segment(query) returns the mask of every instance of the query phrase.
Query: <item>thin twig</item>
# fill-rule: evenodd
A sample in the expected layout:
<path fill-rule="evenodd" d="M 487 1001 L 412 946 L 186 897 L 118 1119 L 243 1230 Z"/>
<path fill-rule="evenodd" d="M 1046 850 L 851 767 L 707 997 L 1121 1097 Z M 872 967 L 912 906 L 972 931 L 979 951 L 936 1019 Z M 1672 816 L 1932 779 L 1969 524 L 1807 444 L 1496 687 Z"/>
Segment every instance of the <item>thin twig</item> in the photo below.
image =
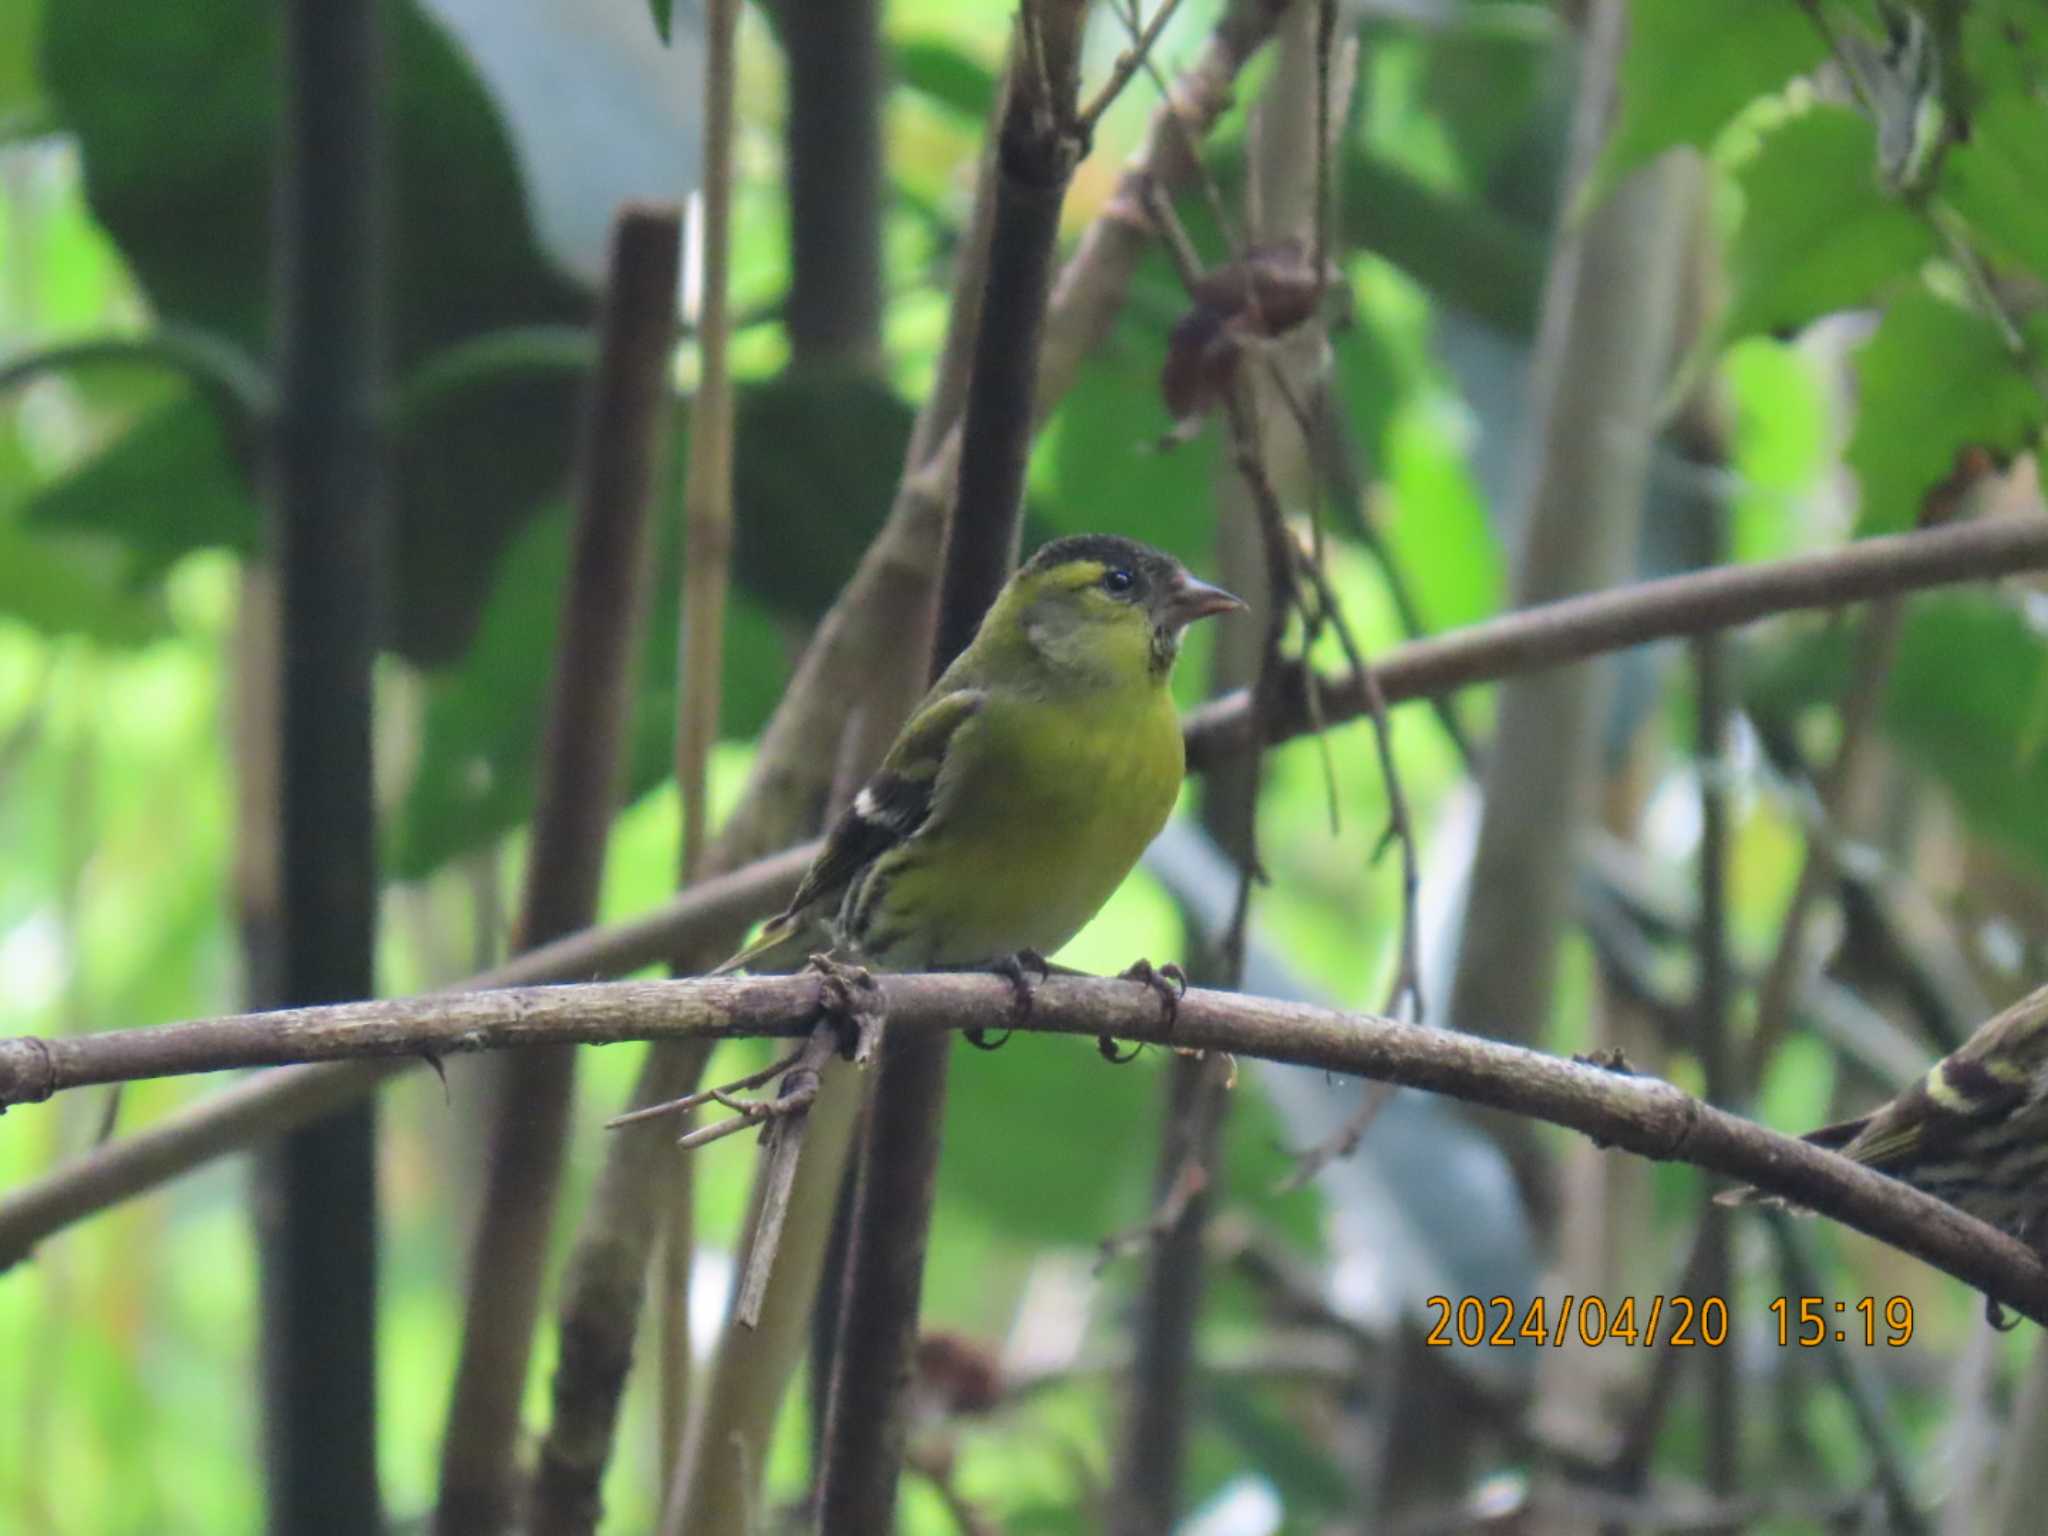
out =
<path fill-rule="evenodd" d="M 1179 1226 L 1193 1201 L 1209 1188 L 1209 1175 L 1197 1158 L 1190 1157 L 1182 1161 L 1168 1180 L 1164 1193 L 1144 1222 L 1101 1239 L 1094 1268 L 1098 1275 L 1118 1259 L 1148 1248 Z"/>
<path fill-rule="evenodd" d="M 1295 1155 L 1296 1164 L 1293 1170 L 1276 1185 L 1276 1193 L 1285 1194 L 1306 1187 L 1333 1163 L 1354 1155 L 1394 1091 L 1394 1084 L 1374 1082 L 1364 1085 L 1359 1103 L 1338 1131 Z"/>
<path fill-rule="evenodd" d="M 1386 696 L 1339 606 L 1323 570 L 1311 560 L 1303 568 L 1318 597 L 1319 619 L 1329 624 L 1348 660 L 1354 687 L 1363 695 L 1372 724 L 1388 806 L 1387 837 L 1400 846 L 1402 862 L 1402 914 L 1398 945 L 1398 963 L 1384 1010 L 1419 1021 L 1426 1015 L 1421 983 L 1419 897 L 1420 880 L 1418 846 L 1402 780 L 1394 762 L 1392 730 Z"/>
<path fill-rule="evenodd" d="M 1668 1335 L 1652 1342 L 1654 1351 L 1647 1380 L 1638 1399 L 1624 1420 L 1621 1441 L 1609 1465 L 1608 1481 L 1619 1493 L 1638 1494 L 1644 1490 L 1659 1434 L 1668 1416 L 1682 1370 L 1695 1351 L 1673 1346 Z M 1714 1219 L 1710 1206 L 1696 1230 L 1670 1295 L 1699 1296 L 1713 1294 L 1705 1282 L 1710 1263 L 1708 1226 Z"/>
<path fill-rule="evenodd" d="M 816 1084 L 814 1076 L 808 1089 L 784 1093 L 768 1100 L 739 1100 L 714 1089 L 710 1096 L 733 1113 L 730 1118 L 696 1130 L 679 1138 L 675 1145 L 682 1151 L 694 1150 L 739 1132 L 808 1110 L 816 1095 Z"/>
<path fill-rule="evenodd" d="M 1778 612 L 1842 606 L 1867 599 L 1967 581 L 2007 576 L 2048 565 L 2048 516 L 1983 518 L 1954 527 L 1865 539 L 1840 549 L 1763 564 L 1728 566 L 1535 604 L 1462 629 L 1399 647 L 1375 668 L 1389 704 L 1450 691 L 1473 682 L 1515 677 L 1656 640 L 1734 628 Z M 1186 724 L 1191 769 L 1255 742 L 1251 699 L 1243 692 L 1192 710 Z M 1286 681 L 1282 714 L 1265 722 L 1268 745 L 1303 734 L 1308 724 L 1304 675 L 1298 668 Z M 1360 692 L 1340 680 L 1321 683 L 1324 707 L 1334 721 L 1360 718 L 1367 710 Z"/>
<path fill-rule="evenodd" d="M 801 1048 L 779 1058 L 764 1068 L 714 1088 L 700 1090 L 679 1098 L 621 1113 L 605 1122 L 605 1129 L 616 1129 L 652 1119 L 684 1114 L 714 1100 L 724 1103 L 730 1095 L 756 1088 L 780 1076 L 795 1065 L 804 1052 Z"/>
<path fill-rule="evenodd" d="M 1151 19 L 1140 31 L 1136 31 L 1131 45 L 1119 55 L 1108 78 L 1089 103 L 1077 113 L 1076 123 L 1083 136 L 1091 135 L 1101 118 L 1140 68 L 1145 66 L 1154 46 L 1178 8 L 1180 0 L 1161 0 Z M 1131 21 L 1135 21 L 1138 0 L 1133 0 Z"/>

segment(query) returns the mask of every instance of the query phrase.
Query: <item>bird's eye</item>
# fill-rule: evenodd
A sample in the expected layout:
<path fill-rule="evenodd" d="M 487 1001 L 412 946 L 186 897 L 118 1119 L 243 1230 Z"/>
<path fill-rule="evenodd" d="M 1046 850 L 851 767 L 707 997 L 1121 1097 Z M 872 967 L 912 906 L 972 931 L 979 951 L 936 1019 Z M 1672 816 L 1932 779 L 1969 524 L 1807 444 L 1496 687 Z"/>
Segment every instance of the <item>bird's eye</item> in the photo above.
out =
<path fill-rule="evenodd" d="M 1106 572 L 1102 580 L 1102 586 L 1108 593 L 1119 595 L 1129 592 L 1134 583 L 1133 572 L 1124 568 L 1113 568 Z"/>

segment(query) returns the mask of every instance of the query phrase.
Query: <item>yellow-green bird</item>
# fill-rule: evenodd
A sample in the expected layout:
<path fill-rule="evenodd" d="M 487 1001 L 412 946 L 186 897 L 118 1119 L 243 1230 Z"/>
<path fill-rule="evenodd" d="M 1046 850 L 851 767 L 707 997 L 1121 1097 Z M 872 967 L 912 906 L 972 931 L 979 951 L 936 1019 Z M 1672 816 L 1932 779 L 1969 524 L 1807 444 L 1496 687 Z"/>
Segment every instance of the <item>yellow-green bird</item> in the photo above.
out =
<path fill-rule="evenodd" d="M 939 678 L 828 838 L 787 909 L 714 973 L 793 966 L 825 937 L 839 956 L 893 972 L 989 966 L 1022 954 L 1049 954 L 1070 940 L 1108 900 L 1168 818 L 1184 774 L 1182 734 L 1168 684 L 1188 624 L 1246 606 L 1236 596 L 1194 578 L 1174 557 L 1126 538 L 1084 534 L 1046 544 L 1008 581 L 969 645 Z"/>

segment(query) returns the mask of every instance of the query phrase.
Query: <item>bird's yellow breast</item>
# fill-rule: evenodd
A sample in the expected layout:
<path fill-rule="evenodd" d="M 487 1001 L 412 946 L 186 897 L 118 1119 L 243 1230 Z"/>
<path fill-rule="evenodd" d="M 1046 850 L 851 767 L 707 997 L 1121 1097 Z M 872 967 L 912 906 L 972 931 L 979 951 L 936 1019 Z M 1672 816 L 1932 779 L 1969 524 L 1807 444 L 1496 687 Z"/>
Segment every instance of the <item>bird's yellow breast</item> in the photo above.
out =
<path fill-rule="evenodd" d="M 1184 769 L 1181 730 L 1170 697 L 1163 686 L 1122 692 L 1119 699 L 1050 702 L 1032 697 L 999 697 L 961 728 L 941 777 L 931 821 L 886 863 L 888 887 L 873 927 L 877 935 L 916 934 L 875 959 L 896 969 L 981 964 L 1027 949 L 1049 954 L 1070 940 L 1107 901 L 1163 825 L 1176 799 Z"/>

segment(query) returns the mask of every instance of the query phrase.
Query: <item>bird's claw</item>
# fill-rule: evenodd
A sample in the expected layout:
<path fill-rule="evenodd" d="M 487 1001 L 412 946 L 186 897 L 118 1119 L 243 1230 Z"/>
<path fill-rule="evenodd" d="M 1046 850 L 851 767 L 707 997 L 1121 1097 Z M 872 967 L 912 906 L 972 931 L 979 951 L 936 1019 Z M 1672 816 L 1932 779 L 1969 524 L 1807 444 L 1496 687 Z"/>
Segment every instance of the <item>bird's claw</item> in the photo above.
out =
<path fill-rule="evenodd" d="M 848 1060 L 864 1066 L 873 1058 L 882 1009 L 879 983 L 867 968 L 838 961 L 827 953 L 813 953 L 806 967 L 820 975 L 820 1013 L 832 1022 L 840 1037 L 840 1054 Z"/>
<path fill-rule="evenodd" d="M 1177 1019 L 1179 1005 L 1188 988 L 1187 978 L 1179 965 L 1171 963 L 1156 968 L 1149 960 L 1140 959 L 1120 974 L 1120 979 L 1134 981 L 1151 989 L 1160 999 L 1163 1011 L 1163 1029 L 1170 1034 Z M 1132 1059 L 1141 1047 L 1134 1045 L 1129 1052 L 1120 1052 L 1112 1038 L 1106 1035 L 1098 1037 L 1098 1049 L 1106 1060 L 1118 1064 Z"/>
<path fill-rule="evenodd" d="M 1179 1005 L 1188 990 L 1186 974 L 1178 964 L 1170 962 L 1156 968 L 1149 960 L 1141 959 L 1121 973 L 1120 979 L 1134 981 L 1148 987 L 1160 998 L 1163 1010 L 1163 1028 L 1170 1033 L 1177 1020 Z"/>
<path fill-rule="evenodd" d="M 1035 950 L 1023 949 L 1001 959 L 989 967 L 992 972 L 1010 981 L 1014 995 L 1014 1015 L 1019 1021 L 1029 1017 L 1033 1009 L 1037 984 L 1051 974 L 1051 964 Z M 986 1029 L 973 1028 L 963 1031 L 967 1042 L 979 1050 L 992 1051 L 1004 1044 L 1014 1031 L 1006 1028 L 992 1040 Z"/>
<path fill-rule="evenodd" d="M 1995 1298 L 1987 1296 L 1985 1302 L 1985 1320 L 1990 1327 L 2000 1333 L 2010 1332 L 2018 1326 L 2019 1319 L 2007 1314 L 2000 1302 Z"/>

